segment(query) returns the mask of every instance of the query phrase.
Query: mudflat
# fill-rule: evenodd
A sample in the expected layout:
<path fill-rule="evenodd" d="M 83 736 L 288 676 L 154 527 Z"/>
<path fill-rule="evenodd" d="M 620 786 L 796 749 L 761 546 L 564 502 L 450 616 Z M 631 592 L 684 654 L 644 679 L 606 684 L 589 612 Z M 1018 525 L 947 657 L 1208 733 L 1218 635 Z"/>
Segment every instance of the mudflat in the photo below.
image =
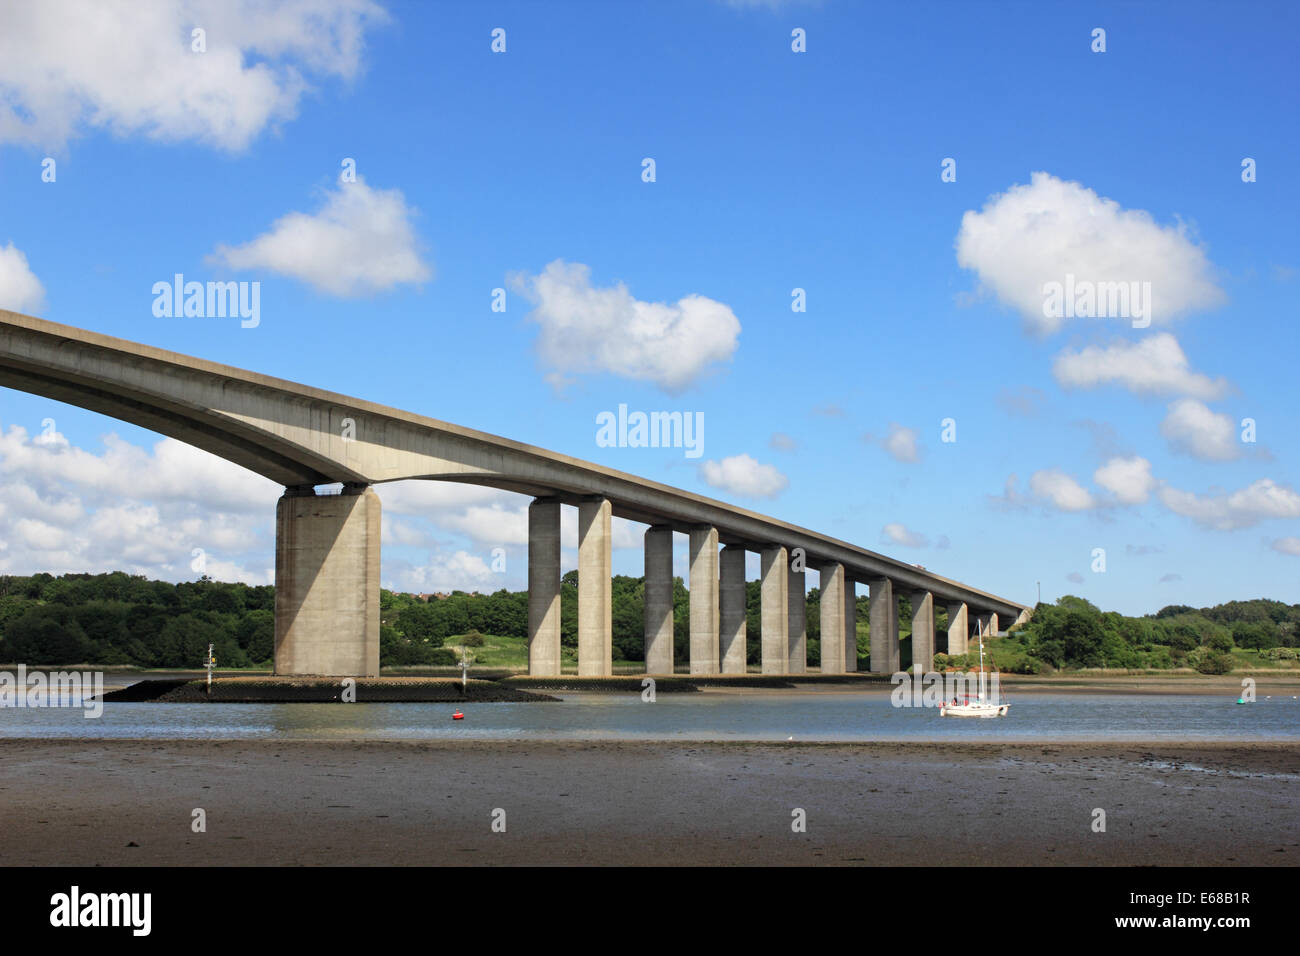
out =
<path fill-rule="evenodd" d="M 1021 744 L 878 743 L 811 744 L 469 741 L 450 742 L 58 740 L 0 739 L 0 863 L 8 865 L 485 865 L 538 864 L 705 865 L 903 865 L 975 863 L 1017 865 L 1300 865 L 1300 749 L 1291 743 Z M 195 809 L 203 809 L 207 832 L 194 832 Z M 1105 811 L 1105 832 L 1095 832 L 1096 809 Z M 807 832 L 791 829 L 802 810 Z"/>

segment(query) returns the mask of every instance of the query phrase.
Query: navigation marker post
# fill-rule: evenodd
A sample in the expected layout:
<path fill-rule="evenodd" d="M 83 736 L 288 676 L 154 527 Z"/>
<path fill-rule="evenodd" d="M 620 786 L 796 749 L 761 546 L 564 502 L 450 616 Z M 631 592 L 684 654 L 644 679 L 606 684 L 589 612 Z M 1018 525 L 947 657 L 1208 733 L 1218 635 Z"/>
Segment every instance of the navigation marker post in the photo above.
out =
<path fill-rule="evenodd" d="M 210 697 L 212 678 L 212 670 L 215 665 L 215 659 L 213 653 L 214 645 L 210 643 L 208 649 L 207 657 L 204 663 L 207 673 L 207 682 L 206 693 Z"/>

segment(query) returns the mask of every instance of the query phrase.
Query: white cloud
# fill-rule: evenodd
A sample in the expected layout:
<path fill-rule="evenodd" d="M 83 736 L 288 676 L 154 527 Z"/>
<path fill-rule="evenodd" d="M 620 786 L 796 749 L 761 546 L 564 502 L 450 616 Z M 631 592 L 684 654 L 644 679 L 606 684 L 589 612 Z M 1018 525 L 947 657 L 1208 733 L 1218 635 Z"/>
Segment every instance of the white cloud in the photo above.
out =
<path fill-rule="evenodd" d="M 881 441 L 881 445 L 887 453 L 897 461 L 911 463 L 919 460 L 918 433 L 913 429 L 902 426 L 897 423 L 890 423 L 889 432 Z"/>
<path fill-rule="evenodd" d="M 22 313 L 35 313 L 44 302 L 45 291 L 40 281 L 32 271 L 23 252 L 10 243 L 0 249 L 0 308 Z"/>
<path fill-rule="evenodd" d="M 1094 480 L 1098 485 L 1112 493 L 1119 504 L 1141 504 L 1148 500 L 1157 483 L 1151 472 L 1151 465 L 1149 461 L 1137 456 L 1129 458 L 1112 458 L 1094 472 Z"/>
<path fill-rule="evenodd" d="M 1241 453 L 1234 420 L 1225 414 L 1215 413 L 1200 401 L 1188 398 L 1170 404 L 1165 419 L 1161 422 L 1160 430 L 1172 447 L 1204 460 L 1225 461 L 1238 458 Z"/>
<path fill-rule="evenodd" d="M 741 325 L 731 309 L 723 303 L 691 293 L 672 304 L 636 300 L 622 282 L 607 288 L 592 287 L 588 265 L 554 260 L 538 276 L 511 276 L 511 285 L 536 305 L 528 318 L 540 327 L 537 348 L 542 363 L 551 370 L 550 381 L 562 385 L 570 374 L 605 372 L 635 380 L 649 381 L 670 392 L 681 391 L 698 381 L 714 364 L 729 360 L 737 348 Z"/>
<path fill-rule="evenodd" d="M 432 269 L 422 261 L 411 220 L 414 214 L 399 190 L 376 190 L 359 178 L 355 183 L 340 183 L 327 195 L 323 209 L 313 215 L 292 211 L 276 221 L 268 232 L 240 246 L 219 245 L 209 260 L 236 270 L 264 269 L 302 280 L 318 290 L 334 296 L 351 297 L 386 291 L 400 284 L 424 282 L 432 277 Z"/>
<path fill-rule="evenodd" d="M 904 525 L 896 522 L 887 524 L 882 528 L 882 541 L 907 547 L 924 547 L 928 545 L 928 538 L 924 535 L 910 530 Z"/>
<path fill-rule="evenodd" d="M 414 593 L 448 593 L 455 590 L 493 592 L 505 585 L 501 576 L 495 573 L 483 557 L 463 550 L 458 550 L 453 553 L 431 555 L 428 564 L 421 566 L 413 566 L 405 562 L 399 562 L 393 578 L 397 590 Z"/>
<path fill-rule="evenodd" d="M 704 461 L 699 467 L 701 477 L 709 485 L 737 495 L 749 497 L 773 497 L 788 486 L 788 478 L 771 464 L 761 464 L 746 453 L 714 461 Z"/>
<path fill-rule="evenodd" d="M 11 426 L 0 434 L 0 538 L 9 546 L 0 550 L 0 571 L 7 573 L 125 571 L 170 580 L 193 579 L 200 573 L 192 567 L 194 549 L 202 549 L 209 576 L 261 585 L 273 582 L 274 505 L 281 492 L 279 485 L 205 452 L 170 439 L 160 439 L 150 450 L 131 445 L 112 434 L 104 437 L 104 451 L 95 453 L 74 447 L 56 430 L 31 439 L 22 427 Z"/>
<path fill-rule="evenodd" d="M 1212 379 L 1203 374 L 1192 371 L 1186 356 L 1175 337 L 1168 333 L 1156 333 L 1136 342 L 1118 341 L 1107 347 L 1091 346 L 1076 352 L 1062 351 L 1054 360 L 1053 371 L 1058 382 L 1065 387 L 1090 388 L 1110 384 L 1120 385 L 1136 393 L 1183 395 L 1203 399 L 1222 398 L 1230 389 L 1229 383 L 1223 378 Z"/>
<path fill-rule="evenodd" d="M 769 446 L 775 450 L 787 452 L 795 451 L 798 447 L 798 441 L 791 436 L 782 432 L 774 432 L 769 441 Z"/>
<path fill-rule="evenodd" d="M 155 0 L 107 4 L 99 0 L 44 0 L 0 5 L 0 140 L 57 149 L 84 128 L 102 129 L 119 136 L 138 135 L 161 141 L 193 141 L 232 151 L 242 150 L 266 127 L 292 118 L 308 85 L 306 75 L 352 79 L 358 73 L 366 28 L 387 20 L 387 14 L 371 0 L 300 0 L 271 4 L 250 0 Z M 206 30 L 206 52 L 194 52 L 190 33 L 196 26 Z"/>
<path fill-rule="evenodd" d="M 1300 556 L 1300 537 L 1289 536 L 1273 540 L 1270 545 L 1272 549 L 1280 553 L 1297 556 Z"/>
<path fill-rule="evenodd" d="M 1199 496 L 1191 492 L 1162 485 L 1157 494 L 1162 503 L 1175 513 L 1188 517 L 1205 526 L 1219 530 L 1232 530 L 1253 525 L 1262 520 L 1300 518 L 1300 495 L 1290 488 L 1279 484 L 1270 479 L 1259 479 L 1247 487 L 1230 493 Z"/>
<path fill-rule="evenodd" d="M 1124 210 L 1115 201 L 1103 198 L 1076 182 L 1066 182 L 1044 172 L 1034 172 L 1029 185 L 1016 185 L 991 199 L 980 212 L 966 211 L 956 241 L 958 265 L 976 272 L 982 286 L 1022 314 L 1029 328 L 1044 332 L 1056 331 L 1065 320 L 1044 315 L 1044 285 L 1073 275 L 1076 282 L 1150 282 L 1153 304 L 1152 321 L 1163 322 L 1189 310 L 1217 305 L 1223 298 L 1203 249 L 1192 242 L 1183 226 L 1160 226 L 1144 210 Z"/>
<path fill-rule="evenodd" d="M 1058 509 L 1065 511 L 1079 511 L 1093 508 L 1096 503 L 1091 493 L 1080 485 L 1073 477 L 1059 470 L 1052 469 L 1036 471 L 1029 479 L 1029 490 L 1035 497 L 1048 502 Z"/>

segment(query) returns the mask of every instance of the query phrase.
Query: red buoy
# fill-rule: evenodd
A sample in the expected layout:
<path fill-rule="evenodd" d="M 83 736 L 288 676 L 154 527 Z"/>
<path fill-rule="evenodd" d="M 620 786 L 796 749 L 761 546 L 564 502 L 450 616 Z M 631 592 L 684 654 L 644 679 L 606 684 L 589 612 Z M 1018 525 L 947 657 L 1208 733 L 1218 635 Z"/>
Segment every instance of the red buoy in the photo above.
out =
<path fill-rule="evenodd" d="M 451 716 L 455 720 L 460 720 L 464 718 L 464 714 L 458 710 Z"/>

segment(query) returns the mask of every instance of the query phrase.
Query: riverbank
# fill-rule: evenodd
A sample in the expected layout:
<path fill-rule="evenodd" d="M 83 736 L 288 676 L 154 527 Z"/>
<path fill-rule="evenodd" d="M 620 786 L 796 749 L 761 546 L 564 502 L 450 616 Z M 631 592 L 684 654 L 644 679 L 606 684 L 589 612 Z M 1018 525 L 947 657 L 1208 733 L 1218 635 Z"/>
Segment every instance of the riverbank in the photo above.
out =
<path fill-rule="evenodd" d="M 455 678 L 390 677 L 355 679 L 349 687 L 342 678 L 224 677 L 213 678 L 210 687 L 204 679 L 139 681 L 126 687 L 106 692 L 103 696 L 105 702 L 210 703 L 327 703 L 331 702 L 374 703 L 409 702 L 533 702 L 556 701 L 555 697 L 491 681 L 474 679 L 463 682 Z"/>
<path fill-rule="evenodd" d="M 464 741 L 394 742 L 54 740 L 0 739 L 6 774 L 0 786 L 0 862 L 10 865 L 272 865 L 383 865 L 621 864 L 628 865 L 790 864 L 1225 865 L 1300 865 L 1300 752 L 1289 744 L 800 744 Z M 806 833 L 791 830 L 796 809 L 806 814 Z M 191 829 L 197 808 L 204 809 L 206 833 Z M 1106 811 L 1106 832 L 1093 832 L 1097 808 Z M 505 833 L 491 829 L 498 810 L 505 812 Z"/>

